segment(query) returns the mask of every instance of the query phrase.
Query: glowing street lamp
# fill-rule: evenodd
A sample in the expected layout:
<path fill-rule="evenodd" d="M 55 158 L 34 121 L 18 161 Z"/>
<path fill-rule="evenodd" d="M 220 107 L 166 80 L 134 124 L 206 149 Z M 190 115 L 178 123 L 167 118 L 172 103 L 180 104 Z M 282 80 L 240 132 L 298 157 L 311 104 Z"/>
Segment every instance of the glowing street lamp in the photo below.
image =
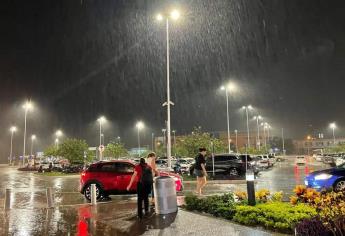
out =
<path fill-rule="evenodd" d="M 335 145 L 335 129 L 337 128 L 335 122 L 332 123 L 328 126 L 332 129 L 333 137 L 333 145 Z"/>
<path fill-rule="evenodd" d="M 140 156 L 141 151 L 140 142 L 140 130 L 144 128 L 144 123 L 142 121 L 138 121 L 136 124 L 136 126 L 138 133 L 138 148 L 139 158 Z"/>
<path fill-rule="evenodd" d="M 32 103 L 30 102 L 32 101 L 26 101 L 23 106 L 24 112 L 25 110 L 24 117 L 24 134 L 23 151 L 23 158 L 22 163 L 23 167 L 25 163 L 26 149 L 26 138 L 27 122 L 27 115 L 28 111 L 32 109 L 33 107 Z"/>
<path fill-rule="evenodd" d="M 169 66 L 170 60 L 169 62 L 170 57 L 169 52 L 169 19 L 176 20 L 180 18 L 180 12 L 177 10 L 173 10 L 170 12 L 171 13 L 166 15 L 162 14 L 158 14 L 156 17 L 157 20 L 160 21 L 166 20 L 166 48 L 167 64 L 166 62 L 167 70 L 167 100 L 163 105 L 163 106 L 167 106 L 167 150 L 168 168 L 171 169 L 171 127 L 170 110 L 170 106 L 175 104 L 171 101 L 170 100 L 170 77 L 169 79 L 170 74 L 169 70 L 170 64 Z"/>
<path fill-rule="evenodd" d="M 14 134 L 17 130 L 18 129 L 14 126 L 13 125 L 10 129 L 11 133 L 11 139 L 10 150 L 9 165 L 13 164 L 12 163 L 12 159 L 13 143 L 13 138 Z"/>
<path fill-rule="evenodd" d="M 229 94 L 230 92 L 234 92 L 236 89 L 236 88 L 235 84 L 231 82 L 224 86 L 221 86 L 221 90 L 225 90 L 226 95 L 227 113 L 227 127 L 228 145 L 228 153 L 231 153 L 231 141 L 230 134 L 229 117 Z"/>

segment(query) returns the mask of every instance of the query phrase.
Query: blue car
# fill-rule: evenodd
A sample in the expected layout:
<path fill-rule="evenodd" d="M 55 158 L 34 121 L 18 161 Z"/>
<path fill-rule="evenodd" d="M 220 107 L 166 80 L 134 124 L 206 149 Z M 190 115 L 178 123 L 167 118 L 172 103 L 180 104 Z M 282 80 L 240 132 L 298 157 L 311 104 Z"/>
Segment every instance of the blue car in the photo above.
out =
<path fill-rule="evenodd" d="M 342 165 L 328 169 L 313 172 L 308 175 L 305 179 L 305 186 L 319 190 L 333 188 L 333 190 L 337 191 L 341 191 L 345 190 L 345 163 Z"/>

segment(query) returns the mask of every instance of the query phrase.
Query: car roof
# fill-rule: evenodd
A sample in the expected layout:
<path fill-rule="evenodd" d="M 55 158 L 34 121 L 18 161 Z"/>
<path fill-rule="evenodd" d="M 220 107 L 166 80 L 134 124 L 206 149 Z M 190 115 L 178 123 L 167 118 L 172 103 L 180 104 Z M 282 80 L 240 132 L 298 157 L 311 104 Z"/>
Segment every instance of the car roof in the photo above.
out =
<path fill-rule="evenodd" d="M 130 160 L 109 160 L 109 161 L 107 160 L 105 161 L 99 161 L 92 164 L 95 165 L 96 165 L 104 163 L 130 163 L 134 165 L 136 164 L 134 161 Z"/>

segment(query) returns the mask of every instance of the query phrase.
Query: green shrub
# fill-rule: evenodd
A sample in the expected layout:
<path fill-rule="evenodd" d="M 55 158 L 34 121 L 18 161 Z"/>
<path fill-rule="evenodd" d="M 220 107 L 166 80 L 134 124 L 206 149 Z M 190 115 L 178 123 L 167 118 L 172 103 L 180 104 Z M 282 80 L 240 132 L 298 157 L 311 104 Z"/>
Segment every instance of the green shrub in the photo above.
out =
<path fill-rule="evenodd" d="M 234 199 L 232 194 L 225 194 L 223 195 L 219 195 L 209 196 L 205 198 L 198 198 L 197 196 L 193 195 L 189 195 L 185 197 L 185 206 L 187 210 L 194 210 L 211 214 L 218 217 L 222 217 L 226 219 L 232 219 L 233 215 L 234 215 L 235 211 Z"/>
<path fill-rule="evenodd" d="M 288 203 L 276 202 L 271 203 L 259 204 L 255 206 L 236 206 L 235 211 L 236 212 L 233 218 L 233 220 L 239 223 L 247 225 L 259 225 L 263 226 L 267 228 L 274 229 L 283 232 L 291 232 L 297 223 L 304 219 L 309 218 L 316 215 L 316 210 L 309 206 L 302 204 L 297 205 L 293 206 Z"/>

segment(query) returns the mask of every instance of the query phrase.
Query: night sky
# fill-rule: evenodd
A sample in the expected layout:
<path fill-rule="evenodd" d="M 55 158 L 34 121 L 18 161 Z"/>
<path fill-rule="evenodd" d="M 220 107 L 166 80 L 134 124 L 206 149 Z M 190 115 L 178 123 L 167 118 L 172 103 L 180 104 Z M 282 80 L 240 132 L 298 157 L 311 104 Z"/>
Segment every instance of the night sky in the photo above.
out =
<path fill-rule="evenodd" d="M 38 138 L 38 150 L 54 142 L 53 132 L 60 127 L 67 136 L 85 138 L 92 147 L 98 143 L 98 128 L 96 120 L 98 116 L 105 115 L 109 121 L 105 128 L 106 142 L 120 135 L 128 148 L 136 145 L 135 121 L 143 120 L 147 126 L 143 134 L 143 144 L 150 144 L 152 132 L 160 135 L 167 115 L 162 105 L 166 97 L 166 52 L 165 25 L 156 21 L 154 17 L 159 11 L 176 7 L 182 11 L 181 19 L 170 24 L 170 59 L 172 100 L 175 104 L 172 111 L 172 129 L 176 129 L 178 135 L 190 132 L 193 126 L 201 126 L 208 131 L 226 130 L 226 110 L 225 95 L 219 90 L 220 86 L 230 79 L 236 82 L 240 89 L 230 97 L 230 129 L 245 130 L 244 113 L 238 109 L 243 105 L 250 104 L 256 108 L 252 115 L 259 113 L 271 124 L 277 136 L 283 126 L 288 137 L 301 138 L 309 134 L 323 132 L 326 137 L 332 135 L 327 125 L 334 120 L 338 124 L 337 135 L 345 134 L 344 110 L 345 66 L 345 1 L 297 0 L 276 1 L 270 0 L 167 1 L 149 0 L 71 0 L 49 1 L 45 0 L 27 1 L 5 0 L 0 3 L 0 82 L 0 160 L 4 161 L 9 154 L 10 126 L 17 125 L 19 129 L 14 141 L 16 156 L 22 152 L 24 113 L 21 107 L 26 98 L 31 98 L 36 107 L 28 116 L 28 137 L 34 132 Z M 252 130 L 256 122 L 251 122 Z"/>

